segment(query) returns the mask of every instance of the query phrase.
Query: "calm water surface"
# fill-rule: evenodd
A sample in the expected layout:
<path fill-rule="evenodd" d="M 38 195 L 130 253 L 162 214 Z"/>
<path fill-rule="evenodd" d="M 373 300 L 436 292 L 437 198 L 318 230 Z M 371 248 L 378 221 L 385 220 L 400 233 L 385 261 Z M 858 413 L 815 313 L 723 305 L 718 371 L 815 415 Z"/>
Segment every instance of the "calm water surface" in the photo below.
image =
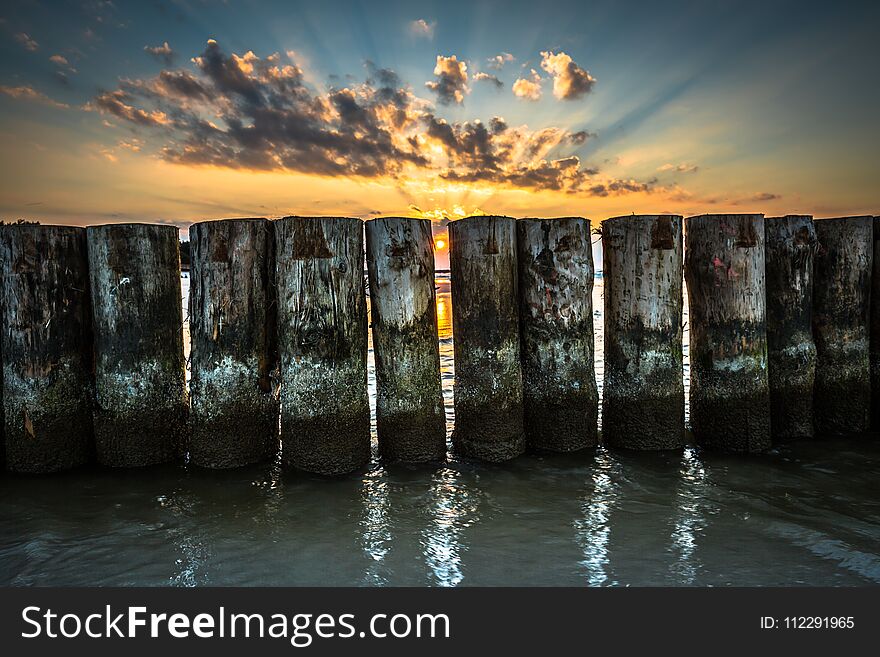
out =
<path fill-rule="evenodd" d="M 689 448 L 682 454 L 624 454 L 602 450 L 571 456 L 525 456 L 502 466 L 453 461 L 442 467 L 384 467 L 375 458 L 368 471 L 335 480 L 298 473 L 282 474 L 270 464 L 224 473 L 170 466 L 117 472 L 96 468 L 45 477 L 0 476 L 0 585 L 683 585 L 860 585 L 880 583 L 880 439 L 867 437 L 809 441 L 783 446 L 758 457 L 730 457 Z M 448 422 L 452 425 L 452 376 L 451 305 L 447 282 L 438 280 L 441 351 Z M 602 361 L 601 278 L 595 288 L 597 375 L 601 389 Z M 369 377 L 372 397 L 375 383 L 371 357 Z"/>

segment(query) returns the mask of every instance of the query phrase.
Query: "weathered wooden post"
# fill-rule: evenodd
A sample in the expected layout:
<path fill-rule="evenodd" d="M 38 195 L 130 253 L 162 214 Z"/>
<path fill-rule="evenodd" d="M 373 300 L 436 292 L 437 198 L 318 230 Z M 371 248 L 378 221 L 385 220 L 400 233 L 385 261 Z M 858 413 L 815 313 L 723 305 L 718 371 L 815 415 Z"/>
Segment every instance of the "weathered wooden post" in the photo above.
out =
<path fill-rule="evenodd" d="M 604 339 L 603 442 L 609 446 L 647 450 L 680 449 L 685 442 L 682 334 L 682 217 L 671 215 L 633 215 L 611 218 L 602 223 L 604 297 Z"/>
<path fill-rule="evenodd" d="M 870 215 L 818 220 L 814 222 L 819 244 L 814 266 L 813 334 L 817 350 L 817 362 L 814 392 L 814 415 L 817 432 L 834 434 L 862 432 L 869 429 L 871 394 L 869 343 L 873 248 L 872 227 L 873 219 Z"/>
<path fill-rule="evenodd" d="M 783 217 L 765 218 L 766 285 L 768 358 L 772 436 L 778 440 L 814 436 L 813 393 L 816 364 L 816 349 L 812 336 L 813 263 L 817 245 L 816 234 L 811 216 L 788 215 Z"/>
<path fill-rule="evenodd" d="M 367 319 L 364 280 L 363 223 L 360 219 L 329 217 L 287 217 L 276 222 L 278 313 L 278 334 L 281 370 L 281 438 L 283 464 L 307 471 L 327 475 L 347 473 L 363 467 L 370 458 L 370 418 L 367 385 Z"/>
<path fill-rule="evenodd" d="M 595 379 L 592 292 L 594 275 L 589 220 L 575 217 L 550 219 L 521 219 L 516 221 L 523 402 L 526 443 L 529 447 L 564 452 L 596 446 L 598 430 L 598 392 Z"/>
<path fill-rule="evenodd" d="M 212 468 L 236 467 L 265 460 L 275 453 L 278 447 L 278 403 L 275 384 L 277 359 L 274 281 L 274 231 L 267 219 L 235 219 L 195 223 L 190 229 L 192 261 L 189 305 L 191 342 L 191 428 L 189 450 L 191 463 Z"/>
<path fill-rule="evenodd" d="M 445 416 L 442 396 L 434 276 L 433 238 L 429 220 L 406 218 L 378 218 L 366 222 L 366 244 L 377 389 L 377 429 L 380 454 L 386 459 L 411 462 L 444 460 L 446 451 Z"/>
<path fill-rule="evenodd" d="M 2 329 L 3 400 L 6 468 L 14 472 L 45 473 L 71 468 L 88 462 L 94 451 L 92 417 L 94 389 L 91 379 L 92 353 L 87 259 L 84 228 L 15 224 L 0 227 L 0 253 Z"/>
<path fill-rule="evenodd" d="M 872 271 L 871 299 L 870 354 L 871 388 L 872 392 L 871 401 L 872 416 L 871 423 L 875 430 L 880 428 L 880 217 L 874 216 L 873 222 Z"/>
<path fill-rule="evenodd" d="M 493 216 L 474 216 L 449 223 L 451 286 L 452 298 L 455 371 L 454 381 L 455 424 L 452 447 L 460 454 L 489 461 L 504 461 L 520 455 L 525 449 L 517 280 L 516 229 L 514 218 Z"/>
<path fill-rule="evenodd" d="M 171 226 L 132 223 L 87 227 L 87 234 L 93 317 L 97 402 L 95 430 L 98 461 L 104 465 L 124 467 L 144 466 L 168 461 L 182 454 L 185 442 L 187 406 L 182 331 L 182 312 L 178 228 Z"/>
<path fill-rule="evenodd" d="M 703 215 L 686 218 L 685 274 L 689 301 L 691 382 L 690 397 L 692 431 L 696 439 L 707 446 L 738 452 L 758 452 L 771 446 L 766 328 L 764 222 L 762 214 L 736 215 Z"/>

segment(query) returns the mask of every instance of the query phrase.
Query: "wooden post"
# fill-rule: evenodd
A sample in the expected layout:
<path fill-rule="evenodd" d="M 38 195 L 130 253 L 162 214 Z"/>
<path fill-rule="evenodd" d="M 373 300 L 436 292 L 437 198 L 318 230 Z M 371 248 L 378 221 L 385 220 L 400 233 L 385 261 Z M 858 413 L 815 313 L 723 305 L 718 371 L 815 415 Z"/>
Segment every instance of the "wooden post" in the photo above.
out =
<path fill-rule="evenodd" d="M 235 219 L 196 223 L 190 229 L 192 262 L 189 305 L 191 341 L 191 418 L 190 461 L 196 465 L 212 468 L 236 467 L 267 460 L 278 450 L 278 403 L 276 387 L 276 327 L 274 284 L 274 230 L 266 219 Z"/>
<path fill-rule="evenodd" d="M 604 297 L 604 321 L 603 442 L 609 446 L 645 450 L 679 449 L 683 447 L 685 430 L 682 337 L 682 217 L 671 215 L 633 215 L 611 218 L 602 223 Z"/>
<path fill-rule="evenodd" d="M 385 459 L 412 462 L 444 460 L 446 451 L 445 415 L 442 396 L 435 295 L 433 242 L 430 220 L 402 218 L 379 218 L 366 222 L 366 240 L 373 342 L 377 384 L 377 429 L 380 453 Z"/>
<path fill-rule="evenodd" d="M 453 446 L 458 454 L 490 461 L 504 461 L 520 455 L 525 450 L 517 281 L 516 234 L 515 220 L 507 217 L 475 216 L 449 223 L 451 281 L 455 369 L 454 382 L 455 420 Z"/>
<path fill-rule="evenodd" d="M 0 302 L 2 309 L 2 335 L 3 397 L 6 468 L 16 472 L 43 473 L 72 468 L 88 461 L 94 452 L 92 417 L 94 389 L 91 377 L 92 354 L 87 260 L 84 229 L 75 227 L 17 224 L 0 227 L 0 269 L 3 281 Z"/>
<path fill-rule="evenodd" d="M 185 441 L 187 404 L 183 348 L 181 292 L 178 229 L 172 226 L 134 223 L 87 227 L 96 366 L 97 409 L 95 415 L 95 430 L 98 461 L 104 465 L 124 467 L 144 466 L 168 461 L 182 454 Z"/>
<path fill-rule="evenodd" d="M 817 433 L 837 434 L 861 432 L 869 429 L 871 394 L 869 343 L 870 327 L 870 298 L 872 275 L 873 244 L 872 231 L 873 219 L 870 215 L 818 220 L 814 222 L 819 244 L 814 266 L 813 334 L 817 350 L 817 363 L 814 393 L 814 414 Z"/>
<path fill-rule="evenodd" d="M 287 217 L 276 222 L 278 310 L 278 333 L 281 369 L 281 438 L 283 463 L 309 472 L 330 475 L 355 471 L 368 463 L 370 456 L 370 417 L 367 387 L 367 320 L 364 278 L 363 221 L 351 218 Z"/>
<path fill-rule="evenodd" d="M 765 219 L 766 281 L 768 357 L 772 436 L 778 440 L 813 436 L 813 391 L 816 363 L 816 349 L 812 336 L 813 265 L 817 244 L 816 234 L 811 216 L 790 215 Z"/>
<path fill-rule="evenodd" d="M 685 275 L 689 301 L 691 382 L 690 398 L 692 431 L 697 441 L 708 446 L 738 452 L 758 452 L 771 447 L 766 328 L 764 221 L 761 214 L 739 215 L 701 215 L 686 219 Z"/>
<path fill-rule="evenodd" d="M 872 269 L 871 301 L 870 350 L 871 392 L 872 390 L 871 403 L 872 414 L 871 423 L 874 430 L 880 429 L 880 217 L 874 216 L 873 222 Z"/>
<path fill-rule="evenodd" d="M 598 430 L 598 392 L 595 379 L 592 293 L 594 274 L 589 219 L 574 218 L 516 220 L 523 401 L 526 443 L 529 447 L 553 451 L 566 452 L 596 446 Z"/>

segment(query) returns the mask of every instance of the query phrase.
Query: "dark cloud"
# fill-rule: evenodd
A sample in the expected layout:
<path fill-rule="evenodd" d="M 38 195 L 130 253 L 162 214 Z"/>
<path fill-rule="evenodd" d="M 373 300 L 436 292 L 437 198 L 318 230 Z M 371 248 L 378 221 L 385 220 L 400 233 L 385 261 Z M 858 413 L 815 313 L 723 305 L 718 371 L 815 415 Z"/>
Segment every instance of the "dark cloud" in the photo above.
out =
<path fill-rule="evenodd" d="M 469 90 L 467 84 L 468 80 L 467 65 L 465 61 L 459 61 L 455 55 L 447 57 L 438 54 L 434 71 L 437 80 L 426 82 L 425 86 L 436 94 L 439 102 L 443 104 L 461 104 Z"/>
<path fill-rule="evenodd" d="M 144 51 L 163 62 L 169 66 L 173 63 L 174 55 L 175 53 L 166 40 L 162 45 L 156 46 L 145 46 Z"/>
<path fill-rule="evenodd" d="M 39 49 L 39 43 L 27 34 L 28 33 L 21 32 L 14 35 L 15 40 L 27 50 L 33 52 Z"/>
<path fill-rule="evenodd" d="M 479 121 L 450 122 L 437 116 L 431 103 L 415 96 L 393 71 L 366 62 L 367 80 L 318 92 L 309 86 L 291 54 L 260 57 L 249 51 L 242 55 L 225 53 L 215 41 L 209 41 L 203 53 L 192 59 L 193 69 L 167 69 L 147 79 L 123 79 L 116 90 L 100 92 L 86 107 L 133 125 L 145 140 L 143 152 L 157 152 L 160 157 L 177 163 L 261 170 L 286 170 L 323 175 L 423 180 L 432 177 L 450 181 L 485 182 L 504 186 L 577 192 L 602 184 L 608 193 L 626 193 L 630 181 L 596 181 L 597 170 L 582 166 L 579 159 L 564 152 L 566 148 L 583 144 L 591 135 L 585 131 L 573 132 L 558 128 L 531 129 L 511 126 L 499 116 L 486 123 Z M 453 68 L 466 75 L 465 64 L 449 57 Z"/>
<path fill-rule="evenodd" d="M 483 81 L 492 84 L 497 89 L 503 88 L 503 83 L 497 76 L 483 72 L 477 72 L 473 77 L 473 81 Z"/>

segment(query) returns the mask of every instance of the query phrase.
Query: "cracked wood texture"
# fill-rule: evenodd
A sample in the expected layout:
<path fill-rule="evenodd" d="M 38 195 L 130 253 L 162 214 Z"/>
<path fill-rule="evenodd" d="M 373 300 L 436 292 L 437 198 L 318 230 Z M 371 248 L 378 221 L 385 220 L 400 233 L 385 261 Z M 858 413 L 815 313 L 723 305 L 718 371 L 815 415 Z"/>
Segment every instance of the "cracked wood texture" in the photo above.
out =
<path fill-rule="evenodd" d="M 814 264 L 814 277 L 813 333 L 817 351 L 817 364 L 814 391 L 814 407 L 816 430 L 821 433 L 842 434 L 867 431 L 870 423 L 871 387 L 870 370 L 870 309 L 873 255 L 873 219 L 870 215 L 816 220 L 814 223 L 819 245 Z"/>
<path fill-rule="evenodd" d="M 115 224 L 87 227 L 87 235 L 92 301 L 97 402 L 95 429 L 98 461 L 107 466 L 136 467 L 165 462 L 182 456 L 185 441 L 188 404 L 186 389 L 183 346 L 180 268 L 178 228 L 165 225 Z"/>
<path fill-rule="evenodd" d="M 0 227 L 0 270 L 3 280 L 0 302 L 2 312 L 3 400 L 6 468 L 13 472 L 44 473 L 68 469 L 89 462 L 94 452 L 92 415 L 94 391 L 91 375 L 92 361 L 91 324 L 85 232 L 84 228 L 61 226 L 11 225 Z"/>
<path fill-rule="evenodd" d="M 366 222 L 366 242 L 373 344 L 377 385 L 377 429 L 380 455 L 391 461 L 418 462 L 444 460 L 446 451 L 445 415 L 442 396 L 434 273 L 433 237 L 430 220 L 406 218 L 378 218 Z"/>
<path fill-rule="evenodd" d="M 325 475 L 343 474 L 360 469 L 368 463 L 370 455 L 370 416 L 367 385 L 367 317 L 364 278 L 363 223 L 360 219 L 327 217 L 288 217 L 275 222 L 277 255 L 276 262 L 276 279 L 278 294 L 278 336 L 281 372 L 281 428 L 282 460 L 285 466 Z"/>
<path fill-rule="evenodd" d="M 449 223 L 451 283 L 455 369 L 454 384 L 455 426 L 452 437 L 454 450 L 463 456 L 498 462 L 512 459 L 525 451 L 517 279 L 516 221 L 508 217 L 476 216 Z"/>
<path fill-rule="evenodd" d="M 567 452 L 596 446 L 598 430 L 598 392 L 595 379 L 592 293 L 594 274 L 589 219 L 575 217 L 548 219 L 521 219 L 516 221 L 518 253 L 522 380 L 525 434 L 528 447 L 550 451 Z"/>
<path fill-rule="evenodd" d="M 603 442 L 609 446 L 645 450 L 681 449 L 685 439 L 682 333 L 682 217 L 673 215 L 632 215 L 608 219 L 602 223 L 604 298 L 604 323 Z"/>
<path fill-rule="evenodd" d="M 775 441 L 814 436 L 813 410 L 813 392 L 816 364 L 816 349 L 812 335 L 813 269 L 817 243 L 816 233 L 811 216 L 790 215 L 782 217 L 765 218 L 766 285 L 768 357 L 772 434 Z"/>
<path fill-rule="evenodd" d="M 698 442 L 707 446 L 735 452 L 760 452 L 771 446 L 766 324 L 764 222 L 762 214 L 740 214 L 736 215 L 703 215 L 685 219 L 685 273 L 689 302 L 691 381 L 690 395 L 692 432 Z"/>
<path fill-rule="evenodd" d="M 196 223 L 190 229 L 192 261 L 189 305 L 191 342 L 191 426 L 189 450 L 191 464 L 211 468 L 231 468 L 268 460 L 278 452 L 277 358 L 274 277 L 274 230 L 267 219 L 233 219 Z"/>

